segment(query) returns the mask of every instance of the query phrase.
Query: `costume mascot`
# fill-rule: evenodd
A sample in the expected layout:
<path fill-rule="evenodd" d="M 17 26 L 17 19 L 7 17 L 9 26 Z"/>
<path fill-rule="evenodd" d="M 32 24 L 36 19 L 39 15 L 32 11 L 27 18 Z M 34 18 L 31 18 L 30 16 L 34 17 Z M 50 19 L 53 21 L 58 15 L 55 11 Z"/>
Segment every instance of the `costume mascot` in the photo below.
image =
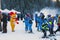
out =
<path fill-rule="evenodd" d="M 13 33 L 15 30 L 14 31 L 15 27 L 15 23 L 19 24 L 20 23 L 16 21 L 18 21 L 16 17 L 17 13 L 16 15 L 16 12 L 10 12 L 10 23 L 12 31 Z"/>

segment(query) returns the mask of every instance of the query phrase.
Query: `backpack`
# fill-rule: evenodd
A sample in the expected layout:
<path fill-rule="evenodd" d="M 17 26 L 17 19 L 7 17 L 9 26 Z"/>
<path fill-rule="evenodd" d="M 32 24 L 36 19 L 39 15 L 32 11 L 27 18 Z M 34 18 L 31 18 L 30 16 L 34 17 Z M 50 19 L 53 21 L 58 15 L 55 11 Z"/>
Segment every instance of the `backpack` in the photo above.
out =
<path fill-rule="evenodd" d="M 32 24 L 33 23 L 32 20 L 29 20 L 29 23 Z"/>

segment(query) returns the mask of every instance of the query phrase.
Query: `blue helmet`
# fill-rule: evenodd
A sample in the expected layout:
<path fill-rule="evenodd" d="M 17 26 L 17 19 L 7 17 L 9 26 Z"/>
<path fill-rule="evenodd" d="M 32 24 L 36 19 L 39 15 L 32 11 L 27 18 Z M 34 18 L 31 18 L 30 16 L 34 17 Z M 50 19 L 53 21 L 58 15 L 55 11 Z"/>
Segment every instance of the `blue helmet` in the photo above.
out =
<path fill-rule="evenodd" d="M 45 17 L 45 16 L 41 11 L 40 16 L 41 17 Z"/>
<path fill-rule="evenodd" d="M 50 13 L 49 15 L 46 16 L 51 17 Z"/>
<path fill-rule="evenodd" d="M 40 15 L 41 16 L 45 15 L 41 12 Z"/>

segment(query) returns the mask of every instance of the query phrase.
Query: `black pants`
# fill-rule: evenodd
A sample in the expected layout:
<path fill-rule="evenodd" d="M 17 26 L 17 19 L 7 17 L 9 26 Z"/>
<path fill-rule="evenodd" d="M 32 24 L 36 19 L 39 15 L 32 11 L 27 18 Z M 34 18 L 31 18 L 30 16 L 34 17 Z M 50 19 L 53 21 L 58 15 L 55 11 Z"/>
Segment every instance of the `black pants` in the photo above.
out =
<path fill-rule="evenodd" d="M 50 35 L 51 34 L 53 34 L 53 28 L 49 28 Z"/>
<path fill-rule="evenodd" d="M 1 22 L 0 23 L 0 31 L 2 31 Z"/>
<path fill-rule="evenodd" d="M 37 27 L 37 21 L 35 21 L 36 25 L 35 27 Z"/>
<path fill-rule="evenodd" d="M 57 33 L 55 32 L 60 31 L 60 26 L 58 26 L 58 29 L 54 32 Z"/>
<path fill-rule="evenodd" d="M 3 22 L 3 32 L 7 32 L 7 22 Z"/>
<path fill-rule="evenodd" d="M 42 29 L 42 31 L 44 34 L 45 37 L 46 35 L 46 30 Z"/>

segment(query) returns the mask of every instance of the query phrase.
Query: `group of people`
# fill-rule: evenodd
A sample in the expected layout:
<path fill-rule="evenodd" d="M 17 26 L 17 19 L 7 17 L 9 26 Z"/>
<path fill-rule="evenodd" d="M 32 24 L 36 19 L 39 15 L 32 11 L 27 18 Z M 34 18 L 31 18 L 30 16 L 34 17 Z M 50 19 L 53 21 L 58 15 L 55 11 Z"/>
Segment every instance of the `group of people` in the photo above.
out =
<path fill-rule="evenodd" d="M 48 36 L 55 36 L 54 33 L 56 34 L 57 31 L 60 31 L 60 15 L 58 14 L 55 15 L 57 16 L 52 16 L 49 14 L 48 14 L 46 19 L 44 13 L 40 13 L 39 17 L 36 13 L 35 16 L 35 21 L 36 27 L 38 32 L 42 31 L 44 34 L 45 35 L 41 38 L 48 38 Z M 24 19 L 23 23 L 25 23 L 25 31 L 29 33 L 33 33 L 32 26 L 33 24 L 31 16 L 28 12 L 27 15 L 26 13 Z M 0 31 L 4 32 L 2 33 L 7 33 L 7 23 L 8 17 L 5 13 L 1 13 L 0 11 Z M 10 12 L 9 16 L 10 14 L 10 23 L 12 31 L 12 32 L 16 31 L 14 30 L 15 26 L 15 21 L 18 25 L 20 23 L 16 21 L 18 21 L 16 17 L 16 13 Z M 58 27 L 56 31 L 52 30 L 54 29 L 54 22 L 56 19 L 56 25 L 57 23 Z M 47 31 L 51 32 L 50 33 L 47 37 Z M 1 20 L 3 22 L 3 26 L 1 26 Z"/>
<path fill-rule="evenodd" d="M 57 31 L 60 31 L 60 15 L 58 14 L 55 15 L 57 16 L 53 16 L 50 14 L 47 15 L 47 18 L 44 17 L 46 16 L 42 13 L 40 13 L 39 17 L 36 13 L 35 16 L 35 21 L 37 29 L 37 31 L 41 31 L 41 29 L 44 34 L 45 35 L 41 38 L 48 38 L 48 36 L 55 36 L 54 33 L 55 35 Z M 56 31 L 52 30 L 54 29 L 54 22 L 55 20 L 58 27 Z M 47 37 L 47 31 L 51 32 L 50 33 Z"/>
<path fill-rule="evenodd" d="M 10 19 L 11 31 L 14 32 L 15 27 L 15 23 L 19 24 L 19 22 L 17 22 L 18 20 L 16 16 L 17 14 L 14 12 L 10 12 L 9 15 L 5 13 L 0 12 L 0 31 L 3 33 L 7 33 L 7 23 L 9 22 L 7 22 L 9 18 L 10 15 Z"/>
<path fill-rule="evenodd" d="M 40 13 L 39 17 L 36 13 L 35 16 L 35 22 L 36 26 L 34 27 L 36 27 L 38 32 L 42 31 L 44 34 L 45 35 L 41 38 L 48 38 L 48 36 L 55 36 L 54 33 L 55 35 L 57 31 L 60 31 L 60 15 L 58 14 L 55 15 L 57 16 L 53 16 L 50 14 L 48 14 L 46 18 L 44 14 L 45 13 Z M 31 15 L 30 14 L 26 14 L 23 22 L 25 23 L 25 31 L 29 33 L 33 33 L 32 28 L 33 23 L 31 17 Z M 56 24 L 58 27 L 56 31 L 52 30 L 54 29 L 54 23 L 56 20 Z M 51 32 L 50 33 L 47 37 L 47 31 Z"/>

